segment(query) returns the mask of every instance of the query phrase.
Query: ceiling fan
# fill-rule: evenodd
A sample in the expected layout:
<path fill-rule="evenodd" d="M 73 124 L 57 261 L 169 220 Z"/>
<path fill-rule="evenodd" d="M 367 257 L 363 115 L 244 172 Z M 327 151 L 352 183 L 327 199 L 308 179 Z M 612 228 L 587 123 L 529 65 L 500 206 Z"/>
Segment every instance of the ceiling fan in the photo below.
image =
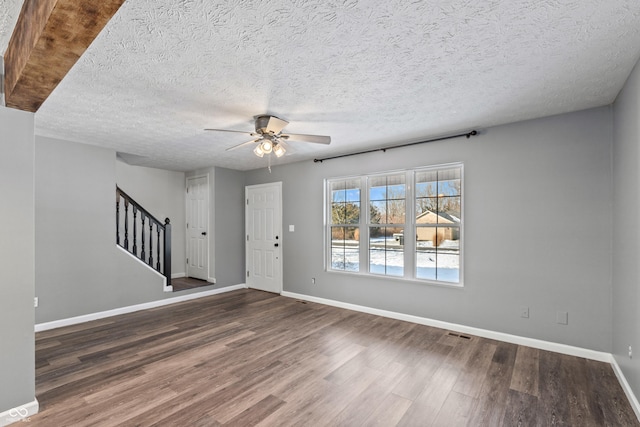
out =
<path fill-rule="evenodd" d="M 331 140 L 330 136 L 315 135 L 281 133 L 288 122 L 272 115 L 260 115 L 255 117 L 255 132 L 251 132 L 222 129 L 204 129 L 208 131 L 216 131 L 240 133 L 246 134 L 252 137 L 251 141 L 244 142 L 226 149 L 227 152 L 254 143 L 258 143 L 253 151 L 257 156 L 262 157 L 266 154 L 274 153 L 278 157 L 282 156 L 286 153 L 285 142 L 292 141 L 298 141 L 325 144 L 330 144 Z"/>

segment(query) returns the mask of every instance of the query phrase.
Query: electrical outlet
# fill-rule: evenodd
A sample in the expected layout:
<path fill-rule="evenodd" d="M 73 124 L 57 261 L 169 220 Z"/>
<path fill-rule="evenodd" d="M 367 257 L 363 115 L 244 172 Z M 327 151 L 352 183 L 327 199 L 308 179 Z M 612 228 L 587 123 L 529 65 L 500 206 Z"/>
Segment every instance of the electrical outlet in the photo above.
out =
<path fill-rule="evenodd" d="M 524 318 L 529 318 L 529 307 L 525 306 L 521 306 L 520 311 L 521 317 Z"/>
<path fill-rule="evenodd" d="M 314 284 L 316 283 L 316 279 L 315 278 L 311 278 L 311 283 Z"/>
<path fill-rule="evenodd" d="M 629 345 L 628 350 L 628 355 L 631 360 L 632 358 L 632 347 L 633 346 Z"/>
<path fill-rule="evenodd" d="M 34 297 L 34 307 L 36 307 L 37 308 L 39 304 L 39 300 L 38 297 Z"/>

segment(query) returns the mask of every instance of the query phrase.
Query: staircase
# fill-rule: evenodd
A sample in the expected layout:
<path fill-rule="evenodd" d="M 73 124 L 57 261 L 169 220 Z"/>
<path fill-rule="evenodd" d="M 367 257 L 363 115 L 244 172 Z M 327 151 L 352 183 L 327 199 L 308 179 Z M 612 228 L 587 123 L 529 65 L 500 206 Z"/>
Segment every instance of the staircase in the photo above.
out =
<path fill-rule="evenodd" d="M 121 247 L 161 274 L 166 277 L 166 285 L 171 286 L 171 226 L 169 218 L 165 218 L 164 223 L 157 219 L 116 185 L 116 243 Z"/>

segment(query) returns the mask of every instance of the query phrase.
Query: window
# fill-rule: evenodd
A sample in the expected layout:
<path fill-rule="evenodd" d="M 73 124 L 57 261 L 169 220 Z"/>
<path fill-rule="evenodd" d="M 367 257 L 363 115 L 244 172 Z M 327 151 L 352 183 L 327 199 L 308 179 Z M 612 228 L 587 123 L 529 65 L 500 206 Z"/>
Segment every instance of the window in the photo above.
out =
<path fill-rule="evenodd" d="M 388 276 L 406 279 L 461 284 L 462 186 L 462 165 L 456 164 L 365 176 L 341 178 L 327 180 L 327 201 L 328 219 L 327 224 L 328 270 Z"/>

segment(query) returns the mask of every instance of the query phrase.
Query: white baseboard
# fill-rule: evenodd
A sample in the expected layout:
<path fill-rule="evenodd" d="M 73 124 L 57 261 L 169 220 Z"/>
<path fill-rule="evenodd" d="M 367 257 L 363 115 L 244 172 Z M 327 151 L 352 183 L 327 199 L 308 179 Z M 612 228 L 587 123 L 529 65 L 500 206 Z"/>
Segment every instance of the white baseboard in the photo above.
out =
<path fill-rule="evenodd" d="M 35 326 L 35 332 L 39 332 L 56 328 L 73 325 L 114 316 L 162 306 L 190 300 L 246 288 L 246 284 L 240 284 L 231 286 L 179 296 L 120 308 L 64 319 L 37 324 Z"/>
<path fill-rule="evenodd" d="M 616 360 L 612 354 L 611 359 L 611 364 L 614 371 L 618 379 L 620 384 L 624 391 L 637 417 L 640 421 L 640 403 L 637 399 L 633 391 Z"/>
<path fill-rule="evenodd" d="M 212 277 L 208 277 L 207 282 L 212 283 L 210 284 L 215 284 L 216 282 L 216 278 Z"/>
<path fill-rule="evenodd" d="M 282 295 L 288 297 L 366 313 L 424 325 L 487 338 L 564 354 L 610 363 L 612 358 L 611 354 L 562 344 L 508 334 L 436 320 L 422 317 L 373 308 L 327 299 L 311 296 L 289 292 L 282 292 Z"/>
<path fill-rule="evenodd" d="M 25 404 L 0 413 L 0 427 L 8 426 L 9 425 L 21 421 L 26 422 L 30 422 L 29 417 L 38 413 L 39 409 L 39 404 L 35 397 L 33 401 Z"/>

